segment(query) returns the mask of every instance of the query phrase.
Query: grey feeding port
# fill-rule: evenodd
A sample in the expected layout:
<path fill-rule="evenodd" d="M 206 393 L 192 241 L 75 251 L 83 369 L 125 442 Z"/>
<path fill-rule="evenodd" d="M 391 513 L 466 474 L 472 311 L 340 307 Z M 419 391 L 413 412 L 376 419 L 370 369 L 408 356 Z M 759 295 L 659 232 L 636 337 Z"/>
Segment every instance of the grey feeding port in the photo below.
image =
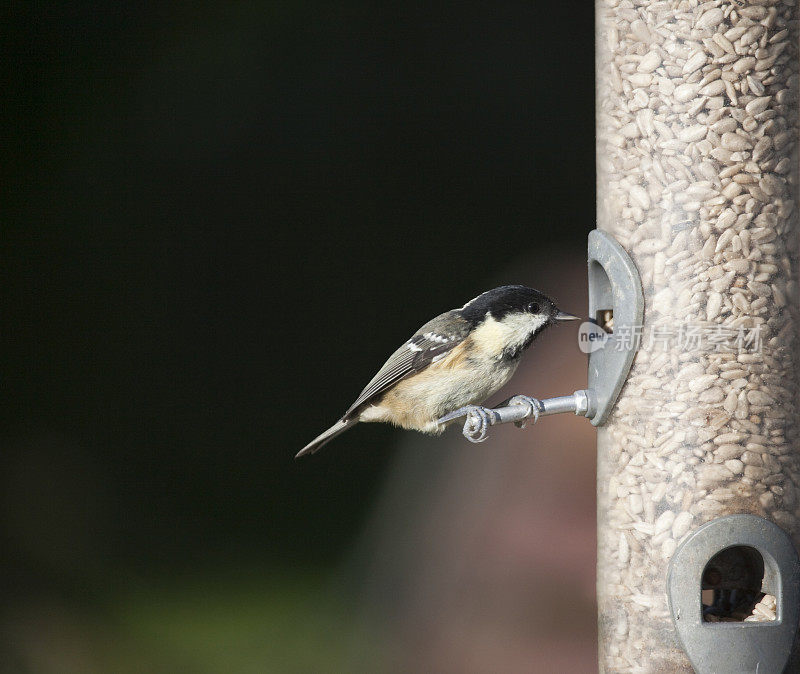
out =
<path fill-rule="evenodd" d="M 636 267 L 624 249 L 610 234 L 594 229 L 589 235 L 588 247 L 589 315 L 607 332 L 611 333 L 605 347 L 592 352 L 589 357 L 588 390 L 590 399 L 591 423 L 596 426 L 604 423 L 610 413 L 628 374 L 636 352 L 638 332 L 641 328 L 644 304 L 641 283 Z"/>
<path fill-rule="evenodd" d="M 668 576 L 668 596 L 672 618 L 682 646 L 698 674 L 759 672 L 779 674 L 783 672 L 792 651 L 800 615 L 800 561 L 791 540 L 783 530 L 767 520 L 753 515 L 737 514 L 715 519 L 700 527 L 681 544 L 670 562 Z M 747 622 L 735 619 L 739 611 L 749 602 L 755 603 L 764 593 L 776 597 L 775 620 L 766 622 Z M 702 594 L 713 592 L 714 601 L 708 606 L 704 605 Z M 715 614 L 730 621 L 710 622 L 708 617 Z"/>

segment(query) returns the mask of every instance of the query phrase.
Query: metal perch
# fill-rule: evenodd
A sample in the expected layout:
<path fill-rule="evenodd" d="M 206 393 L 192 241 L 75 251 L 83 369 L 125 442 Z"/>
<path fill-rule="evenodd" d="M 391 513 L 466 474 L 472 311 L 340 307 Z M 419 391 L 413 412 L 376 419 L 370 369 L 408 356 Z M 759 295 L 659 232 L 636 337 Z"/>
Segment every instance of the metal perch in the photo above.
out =
<path fill-rule="evenodd" d="M 514 423 L 520 428 L 524 427 L 528 419 L 533 418 L 535 424 L 541 416 L 571 412 L 579 416 L 591 416 L 595 413 L 590 402 L 589 391 L 579 390 L 570 395 L 543 399 L 538 399 L 523 395 L 514 396 L 503 403 L 497 408 L 488 408 L 476 405 L 469 405 L 458 409 L 438 419 L 438 424 L 445 424 L 455 420 L 462 416 L 466 417 L 462 433 L 470 442 L 477 443 L 487 439 L 489 426 L 507 423 Z"/>

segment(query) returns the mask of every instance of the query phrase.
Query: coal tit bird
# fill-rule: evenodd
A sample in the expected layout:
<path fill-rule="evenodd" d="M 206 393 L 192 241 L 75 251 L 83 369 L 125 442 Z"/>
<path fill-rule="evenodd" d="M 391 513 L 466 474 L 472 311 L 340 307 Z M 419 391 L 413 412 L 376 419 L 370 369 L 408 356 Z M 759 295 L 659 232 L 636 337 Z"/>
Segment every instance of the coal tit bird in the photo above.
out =
<path fill-rule="evenodd" d="M 424 325 L 392 355 L 339 420 L 300 451 L 297 457 L 313 453 L 335 437 L 359 422 L 386 422 L 405 428 L 432 434 L 441 433 L 446 425 L 437 423 L 441 417 L 463 406 L 482 402 L 501 388 L 515 372 L 524 351 L 545 328 L 557 322 L 579 318 L 560 311 L 549 297 L 534 289 L 519 285 L 507 285 L 490 290 L 467 302 L 463 307 L 443 313 Z"/>

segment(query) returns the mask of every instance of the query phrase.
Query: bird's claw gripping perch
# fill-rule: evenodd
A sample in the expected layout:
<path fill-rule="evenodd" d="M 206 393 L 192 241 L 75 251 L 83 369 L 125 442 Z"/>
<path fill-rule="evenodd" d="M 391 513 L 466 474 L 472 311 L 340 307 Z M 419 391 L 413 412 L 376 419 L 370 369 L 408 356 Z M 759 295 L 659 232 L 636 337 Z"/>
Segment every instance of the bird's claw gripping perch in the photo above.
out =
<path fill-rule="evenodd" d="M 444 416 L 438 420 L 438 424 L 444 424 L 463 416 L 466 416 L 462 433 L 470 442 L 477 443 L 485 441 L 488 436 L 488 428 L 493 425 L 512 422 L 520 428 L 524 427 L 528 419 L 532 417 L 535 424 L 544 408 L 539 400 L 523 395 L 519 395 L 511 398 L 496 409 L 475 405 L 469 405 L 458 409 Z"/>
<path fill-rule="evenodd" d="M 487 438 L 489 426 L 499 422 L 499 416 L 491 409 L 476 405 L 469 405 L 458 409 L 440 418 L 436 423 L 444 424 L 463 416 L 466 416 L 462 433 L 470 442 L 477 443 L 482 442 Z"/>
<path fill-rule="evenodd" d="M 485 441 L 488 436 L 488 428 L 496 422 L 497 417 L 491 409 L 480 406 L 469 406 L 466 417 L 464 427 L 462 433 L 470 442 L 477 443 Z"/>
<path fill-rule="evenodd" d="M 519 428 L 525 428 L 529 418 L 533 418 L 534 425 L 539 419 L 540 413 L 544 411 L 544 407 L 541 401 L 532 397 L 521 394 L 508 399 L 502 406 L 513 405 L 519 405 L 527 407 L 529 411 L 528 415 L 519 420 L 514 422 L 515 426 Z"/>
<path fill-rule="evenodd" d="M 445 424 L 466 416 L 462 433 L 471 442 L 476 443 L 486 441 L 489 426 L 506 423 L 513 423 L 520 428 L 524 428 L 528 420 L 532 418 L 535 424 L 541 416 L 567 412 L 571 412 L 581 416 L 590 416 L 592 408 L 586 391 L 580 390 L 571 395 L 540 400 L 526 395 L 515 395 L 494 409 L 475 405 L 469 405 L 458 409 L 438 419 L 437 424 Z"/>

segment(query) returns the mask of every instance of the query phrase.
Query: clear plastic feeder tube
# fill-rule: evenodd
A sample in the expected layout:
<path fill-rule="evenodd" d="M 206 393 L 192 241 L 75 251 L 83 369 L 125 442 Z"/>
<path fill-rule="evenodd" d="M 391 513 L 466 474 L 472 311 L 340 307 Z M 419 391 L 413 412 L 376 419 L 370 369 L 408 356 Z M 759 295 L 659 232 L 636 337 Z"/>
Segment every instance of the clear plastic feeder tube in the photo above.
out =
<path fill-rule="evenodd" d="M 798 283 L 798 8 L 796 0 L 596 0 L 598 227 L 614 235 L 634 260 L 641 275 L 645 301 L 645 322 L 633 337 L 641 346 L 612 416 L 598 435 L 598 584 L 601 672 L 692 672 L 676 638 L 666 598 L 667 565 L 680 542 L 702 523 L 726 514 L 751 513 L 774 521 L 798 542 L 800 526 L 800 446 L 798 442 L 798 331 L 800 327 Z"/>

